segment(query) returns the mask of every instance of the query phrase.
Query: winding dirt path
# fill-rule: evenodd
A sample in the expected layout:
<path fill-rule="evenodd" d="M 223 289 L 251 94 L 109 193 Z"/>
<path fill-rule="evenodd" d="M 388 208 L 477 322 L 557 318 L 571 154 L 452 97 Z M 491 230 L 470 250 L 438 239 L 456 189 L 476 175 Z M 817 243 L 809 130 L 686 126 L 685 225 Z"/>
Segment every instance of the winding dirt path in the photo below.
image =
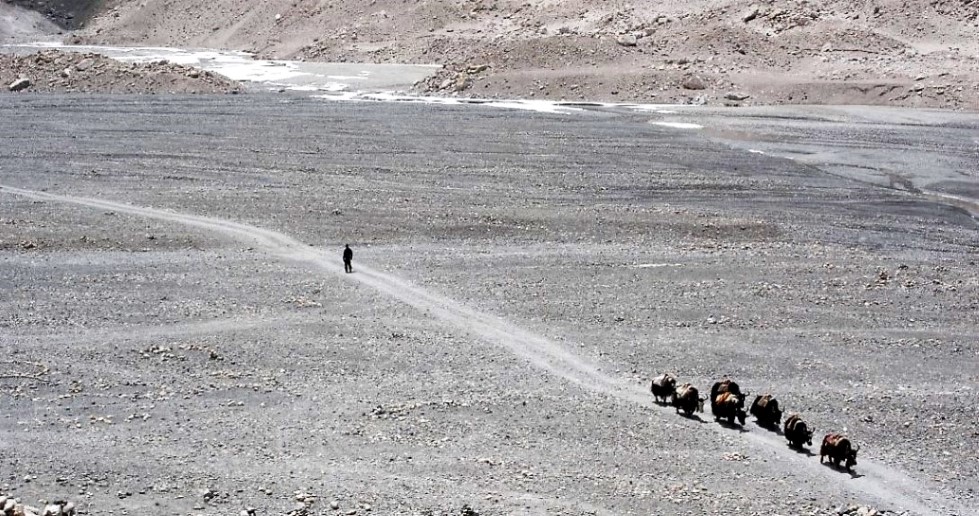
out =
<path fill-rule="evenodd" d="M 500 318 L 473 310 L 452 299 L 430 291 L 399 278 L 358 263 L 354 274 L 344 274 L 341 261 L 328 258 L 319 250 L 281 233 L 235 222 L 97 199 L 60 195 L 0 185 L 0 193 L 25 197 L 37 200 L 78 205 L 123 213 L 190 226 L 217 233 L 257 248 L 285 260 L 295 262 L 369 286 L 422 312 L 428 316 L 488 342 L 501 346 L 524 358 L 537 367 L 589 390 L 620 400 L 652 408 L 656 407 L 643 386 L 603 373 L 596 364 L 577 355 L 560 344 L 527 331 Z M 858 467 L 860 475 L 851 477 L 821 465 L 816 459 L 789 450 L 781 436 L 768 432 L 748 432 L 739 433 L 759 455 L 770 459 L 769 463 L 785 464 L 785 469 L 796 473 L 803 471 L 810 476 L 823 479 L 824 483 L 863 498 L 868 498 L 888 508 L 898 508 L 926 516 L 970 512 L 927 485 L 881 463 L 862 459 Z M 717 425 L 696 425 L 729 436 L 732 431 Z M 672 417 L 673 409 L 661 409 L 659 415 Z"/>

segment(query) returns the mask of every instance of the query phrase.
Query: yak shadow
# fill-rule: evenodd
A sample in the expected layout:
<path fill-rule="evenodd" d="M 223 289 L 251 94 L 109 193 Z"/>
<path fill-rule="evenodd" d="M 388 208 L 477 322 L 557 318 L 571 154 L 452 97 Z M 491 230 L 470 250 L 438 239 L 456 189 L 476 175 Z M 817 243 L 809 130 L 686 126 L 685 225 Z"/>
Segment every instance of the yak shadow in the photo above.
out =
<path fill-rule="evenodd" d="M 726 420 L 722 419 L 716 421 L 720 426 L 734 430 L 738 430 L 741 433 L 745 433 L 749 431 L 745 427 L 736 423 L 730 423 Z"/>
<path fill-rule="evenodd" d="M 853 470 L 852 469 L 848 471 L 844 468 L 842 466 L 838 468 L 831 462 L 822 462 L 821 464 L 839 473 L 843 474 L 847 474 L 853 479 L 857 479 L 865 476 Z"/>
<path fill-rule="evenodd" d="M 691 415 L 688 415 L 683 412 L 680 412 L 676 414 L 688 420 L 696 421 L 702 424 L 709 423 L 703 419 L 695 413 Z"/>
<path fill-rule="evenodd" d="M 796 448 L 790 444 L 788 446 L 789 449 L 794 451 L 799 454 L 805 455 L 808 457 L 813 457 L 817 455 L 809 449 L 804 446 Z"/>
<path fill-rule="evenodd" d="M 758 427 L 778 435 L 783 435 L 783 431 L 778 424 L 774 424 L 770 425 L 761 423 L 756 420 L 755 423 Z"/>

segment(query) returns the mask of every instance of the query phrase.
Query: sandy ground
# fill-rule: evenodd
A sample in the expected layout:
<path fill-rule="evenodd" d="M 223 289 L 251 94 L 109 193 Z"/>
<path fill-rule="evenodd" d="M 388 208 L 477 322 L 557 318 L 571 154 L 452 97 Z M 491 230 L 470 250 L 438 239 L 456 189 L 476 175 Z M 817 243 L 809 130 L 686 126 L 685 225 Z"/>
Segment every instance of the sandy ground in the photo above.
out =
<path fill-rule="evenodd" d="M 2 490 L 30 501 L 69 498 L 89 513 L 234 514 L 251 505 L 261 514 L 354 513 L 359 514 L 828 514 L 853 503 L 913 514 L 968 515 L 976 505 L 978 452 L 974 404 L 979 386 L 977 224 L 967 210 L 917 191 L 958 169 L 977 150 L 975 119 L 936 112 L 883 111 L 627 113 L 597 109 L 559 116 L 476 107 L 324 102 L 300 97 L 252 95 L 240 97 L 0 97 L 7 123 L 0 127 L 0 334 L 5 352 L 0 383 Z M 667 369 L 702 387 L 727 374 L 755 393 L 769 390 L 823 433 L 844 430 L 862 447 L 853 475 L 820 465 L 818 457 L 789 450 L 781 436 L 749 422 L 743 429 L 716 424 L 708 412 L 690 420 L 651 403 L 647 380 Z M 827 169 L 774 154 L 793 148 L 800 132 L 827 154 L 901 147 L 906 169 L 947 154 L 951 161 L 894 185 L 880 185 L 869 153 L 866 178 L 856 177 L 860 153 L 852 153 L 847 166 Z M 343 274 L 338 258 L 344 242 L 355 248 L 354 274 Z M 697 123 L 705 130 L 678 129 L 648 122 Z"/>

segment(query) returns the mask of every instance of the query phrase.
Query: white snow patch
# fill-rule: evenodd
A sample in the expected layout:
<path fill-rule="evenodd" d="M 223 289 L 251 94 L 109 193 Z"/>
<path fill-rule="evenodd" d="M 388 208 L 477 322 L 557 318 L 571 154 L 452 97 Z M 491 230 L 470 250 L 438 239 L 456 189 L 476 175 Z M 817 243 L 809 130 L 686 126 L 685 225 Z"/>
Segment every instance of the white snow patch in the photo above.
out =
<path fill-rule="evenodd" d="M 763 155 L 766 154 L 765 152 L 760 150 L 754 149 L 748 149 L 749 154 L 750 153 L 761 154 Z"/>
<path fill-rule="evenodd" d="M 359 98 L 358 98 L 360 94 L 357 92 L 345 91 L 345 92 L 325 94 L 319 95 L 313 95 L 312 98 L 316 98 L 334 101 L 347 101 L 364 100 Z"/>
<path fill-rule="evenodd" d="M 349 85 L 340 83 L 327 83 L 323 84 L 299 85 L 288 85 L 290 84 L 276 85 L 274 83 L 270 89 L 274 90 L 283 88 L 287 90 L 294 91 L 319 92 L 345 92 L 349 90 Z"/>
<path fill-rule="evenodd" d="M 652 112 L 662 114 L 676 114 L 679 112 L 675 109 L 684 107 L 683 105 L 667 104 L 614 104 L 608 104 L 608 107 L 624 107 L 641 112 Z"/>
<path fill-rule="evenodd" d="M 536 100 L 532 101 L 524 100 L 516 100 L 514 101 L 493 101 L 482 103 L 483 105 L 507 109 L 525 110 L 538 112 L 558 114 L 565 114 L 582 110 L 580 108 L 565 106 L 561 106 L 554 102 Z"/>
<path fill-rule="evenodd" d="M 392 93 L 355 93 L 351 95 L 316 95 L 314 98 L 336 101 L 348 101 L 352 100 L 392 102 L 405 102 L 441 105 L 476 105 L 506 109 L 513 109 L 555 114 L 567 114 L 582 110 L 578 108 L 561 105 L 557 102 L 537 100 L 499 100 L 421 96 L 407 95 Z"/>
<path fill-rule="evenodd" d="M 678 129 L 691 130 L 703 129 L 703 126 L 698 124 L 682 122 L 674 122 L 656 121 L 652 121 L 651 124 L 656 125 Z"/>

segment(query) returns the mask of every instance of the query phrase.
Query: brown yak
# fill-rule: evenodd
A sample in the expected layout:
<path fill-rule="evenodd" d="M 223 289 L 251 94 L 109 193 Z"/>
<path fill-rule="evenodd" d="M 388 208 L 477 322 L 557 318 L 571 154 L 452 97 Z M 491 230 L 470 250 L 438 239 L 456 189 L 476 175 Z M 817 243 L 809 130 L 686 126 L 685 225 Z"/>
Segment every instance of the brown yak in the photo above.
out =
<path fill-rule="evenodd" d="M 655 402 L 661 404 L 666 404 L 669 398 L 674 394 L 676 387 L 676 377 L 669 373 L 665 373 L 651 380 L 650 390 L 654 397 Z"/>
<path fill-rule="evenodd" d="M 743 409 L 744 402 L 742 397 L 736 394 L 729 392 L 722 392 L 717 396 L 712 404 L 712 411 L 716 420 L 727 419 L 729 423 L 733 425 L 736 417 L 742 427 L 743 426 L 747 415 Z"/>
<path fill-rule="evenodd" d="M 778 402 L 771 394 L 764 394 L 756 397 L 749 411 L 751 415 L 755 416 L 760 425 L 771 428 L 776 428 L 781 421 L 782 412 L 779 408 Z"/>
<path fill-rule="evenodd" d="M 792 413 L 786 420 L 783 428 L 785 437 L 789 442 L 789 446 L 798 449 L 802 449 L 804 443 L 810 446 L 812 445 L 812 440 L 813 430 L 809 429 L 805 421 L 798 414 Z"/>
<path fill-rule="evenodd" d="M 854 446 L 846 436 L 841 434 L 827 434 L 823 440 L 820 451 L 820 463 L 823 463 L 824 457 L 828 456 L 830 461 L 838 470 L 841 462 L 845 461 L 844 468 L 849 472 L 852 466 L 857 465 L 857 453 L 859 450 L 859 446 Z"/>
<path fill-rule="evenodd" d="M 699 396 L 699 392 L 691 383 L 686 383 L 676 388 L 671 397 L 671 403 L 675 408 L 678 414 L 682 409 L 688 417 L 692 416 L 695 411 L 703 412 L 703 406 L 706 399 Z"/>
<path fill-rule="evenodd" d="M 738 384 L 727 378 L 723 380 L 715 382 L 711 389 L 710 398 L 712 410 L 713 411 L 715 403 L 719 394 L 726 393 L 731 393 L 737 396 L 741 399 L 741 408 L 743 408 L 743 400 L 748 394 L 747 392 L 742 393 Z"/>

